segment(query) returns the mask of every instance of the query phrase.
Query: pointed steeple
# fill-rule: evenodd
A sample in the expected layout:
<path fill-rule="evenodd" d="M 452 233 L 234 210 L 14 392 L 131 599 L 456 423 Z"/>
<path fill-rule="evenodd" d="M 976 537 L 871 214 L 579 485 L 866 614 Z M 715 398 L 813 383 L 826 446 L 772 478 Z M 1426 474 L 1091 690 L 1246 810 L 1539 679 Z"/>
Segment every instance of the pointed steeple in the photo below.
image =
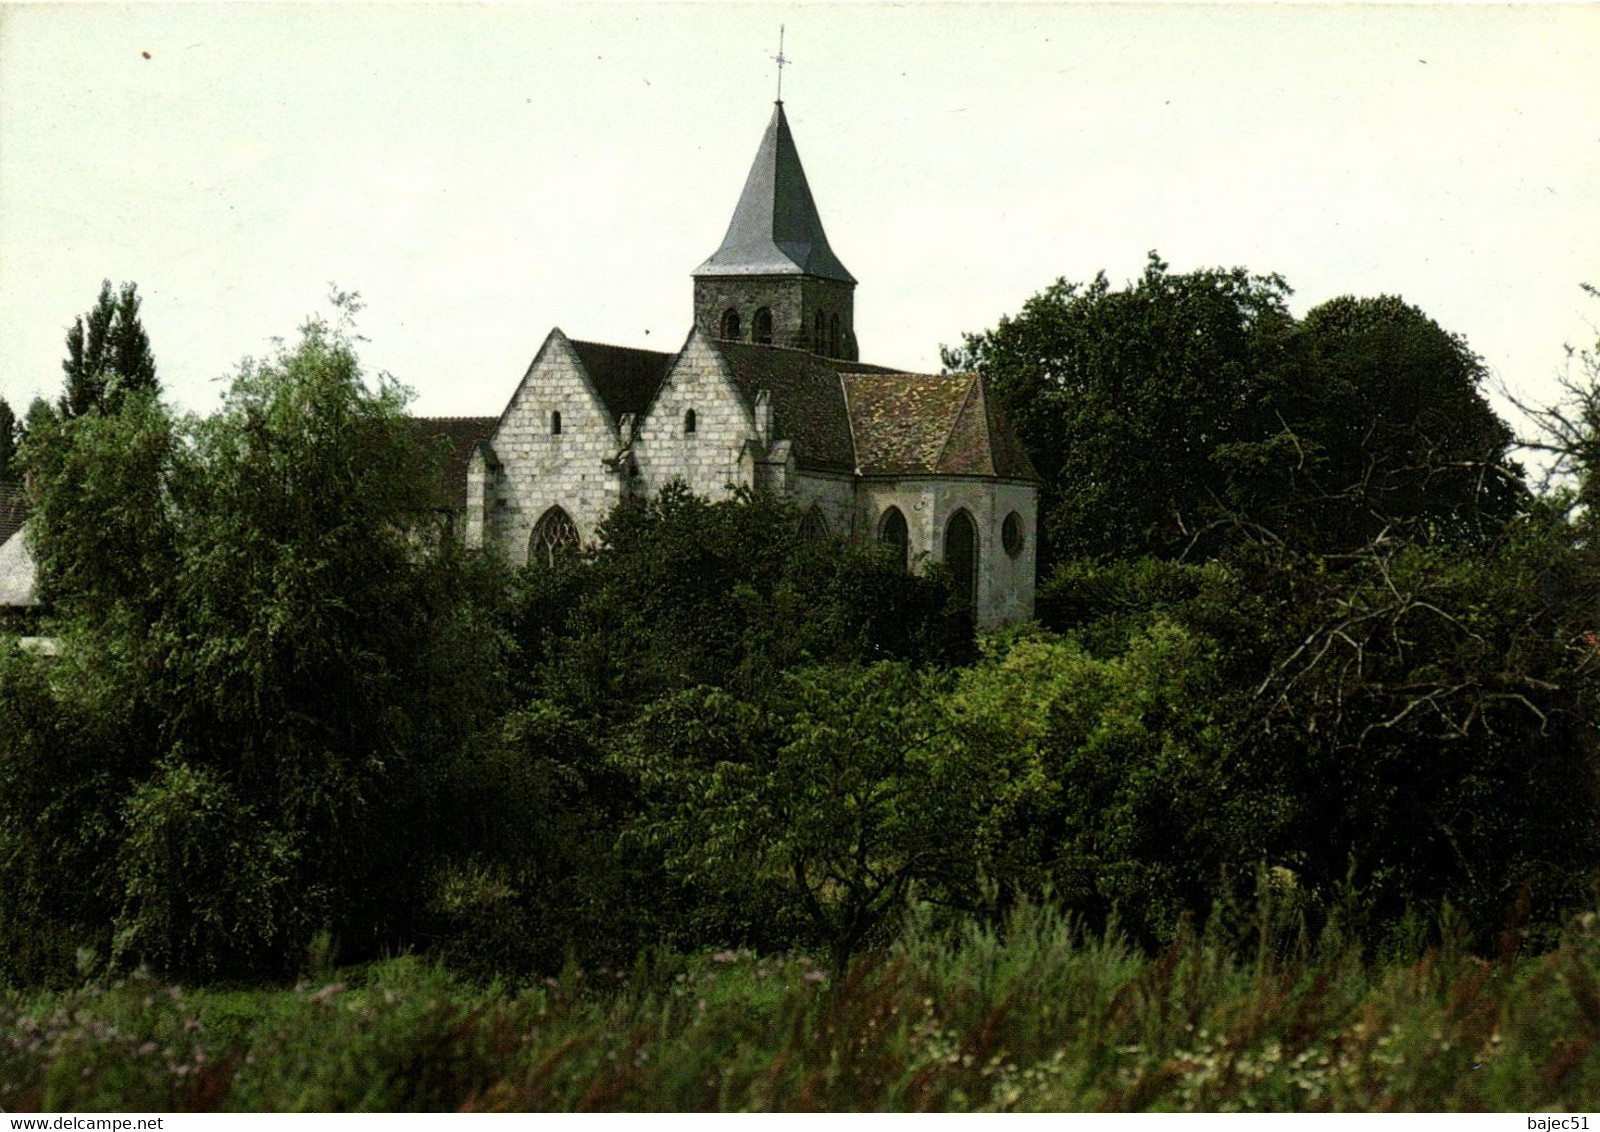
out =
<path fill-rule="evenodd" d="M 764 135 L 726 234 L 717 252 L 692 273 L 696 277 L 763 275 L 804 275 L 852 284 L 856 282 L 830 249 L 780 100 Z"/>

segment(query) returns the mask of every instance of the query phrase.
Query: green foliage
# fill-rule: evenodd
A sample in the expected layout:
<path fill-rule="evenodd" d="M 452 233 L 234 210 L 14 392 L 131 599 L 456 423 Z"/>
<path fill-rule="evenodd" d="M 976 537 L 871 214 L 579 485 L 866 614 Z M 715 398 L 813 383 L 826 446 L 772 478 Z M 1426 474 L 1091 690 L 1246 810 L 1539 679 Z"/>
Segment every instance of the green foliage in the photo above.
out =
<path fill-rule="evenodd" d="M 11 473 L 20 432 L 19 423 L 12 408 L 4 398 L 0 396 L 0 482 L 5 482 L 12 478 Z"/>
<path fill-rule="evenodd" d="M 1374 915 L 1394 917 L 1406 902 L 1450 900 L 1487 936 L 1530 915 L 1547 923 L 1558 909 L 1581 899 L 1600 860 L 1600 779 L 1592 730 L 1600 692 L 1587 633 L 1590 611 L 1553 601 L 1553 586 L 1570 554 L 1534 533 L 1503 544 L 1492 558 L 1402 548 L 1372 556 L 1341 572 L 1301 573 L 1297 598 L 1287 605 L 1276 661 L 1251 694 L 1258 757 L 1278 763 L 1269 784 L 1297 809 L 1286 835 L 1287 860 L 1309 886 L 1327 893 L 1349 875 L 1374 907 Z"/>
<path fill-rule="evenodd" d="M 1131 634 L 1115 654 L 1096 658 L 1074 642 L 1033 633 L 1013 640 L 963 675 L 956 708 L 995 742 L 1011 743 L 1004 794 L 981 821 L 987 870 L 1009 887 L 1054 895 L 1065 907 L 1098 926 L 1117 921 L 1143 943 L 1171 939 L 1185 921 L 1204 917 L 1213 902 L 1249 881 L 1271 845 L 1279 814 L 1277 802 L 1252 784 L 1218 703 L 1223 686 L 1213 643 L 1182 626 L 1160 618 Z"/>
<path fill-rule="evenodd" d="M 118 413 L 59 417 L 40 404 L 44 411 L 33 413 L 19 463 L 33 480 L 33 508 L 27 533 L 37 565 L 39 598 L 67 619 L 90 625 L 106 623 L 105 632 L 132 638 L 156 618 L 171 596 L 177 559 L 172 486 L 186 457 L 172 415 L 154 396 L 134 394 Z"/>
<path fill-rule="evenodd" d="M 1397 298 L 1335 299 L 1297 321 L 1286 310 L 1289 287 L 1278 276 L 1253 276 L 1238 268 L 1174 275 L 1153 252 L 1143 276 L 1125 289 L 1113 291 L 1102 274 L 1086 287 L 1061 280 L 1027 302 L 1020 314 L 946 352 L 947 364 L 984 371 L 1045 481 L 1041 504 L 1050 562 L 1080 557 L 1180 556 L 1215 552 L 1245 536 L 1331 553 L 1355 549 L 1383 530 L 1402 525 L 1422 537 L 1480 537 L 1517 512 L 1522 495 L 1520 473 L 1505 462 L 1510 434 L 1479 392 L 1484 367 L 1463 341 Z"/>
<path fill-rule="evenodd" d="M 45 661 L 20 651 L 13 640 L 0 637 L 0 980 L 57 982 L 72 977 L 79 947 L 104 959 L 109 955 L 111 912 L 121 897 L 114 865 L 122 828 L 122 802 L 130 787 L 145 774 L 155 752 L 141 744 L 137 698 L 121 667 L 101 664 L 103 657 L 88 650 L 68 649 L 60 661 Z"/>
<path fill-rule="evenodd" d="M 1530 525 L 1481 548 L 1428 549 L 1392 544 L 1335 563 L 1266 546 L 1205 567 L 1151 561 L 1063 567 L 1047 588 L 1049 613 L 1101 667 L 1143 676 L 1163 669 L 1128 665 L 1139 655 L 1163 657 L 1168 682 L 1152 698 L 1147 683 L 1108 684 L 1102 698 L 1083 690 L 1074 699 L 1090 720 L 1064 737 L 1073 770 L 1060 781 L 1093 787 L 1097 763 L 1130 735 L 1116 717 L 1148 718 L 1147 749 L 1106 767 L 1107 782 L 1124 792 L 1135 790 L 1148 769 L 1158 785 L 1168 775 L 1199 808 L 1174 821 L 1169 844 L 1117 844 L 1103 827 L 1123 808 L 1102 798 L 1087 807 L 1096 841 L 1122 869 L 1151 861 L 1166 877 L 1202 861 L 1213 871 L 1193 870 L 1186 905 L 1196 916 L 1239 884 L 1255 860 L 1281 869 L 1326 915 L 1355 891 L 1370 938 L 1378 938 L 1415 906 L 1448 901 L 1464 913 L 1483 947 L 1507 927 L 1536 931 L 1582 899 L 1600 861 L 1599 774 L 1592 734 L 1600 689 L 1589 639 L 1590 610 L 1568 580 L 1582 569 L 1562 531 Z M 1150 652 L 1158 634 L 1177 634 L 1190 651 Z M 1164 766 L 1171 752 L 1183 753 L 1177 769 Z"/>
<path fill-rule="evenodd" d="M 0 705 L 17 726 L 0 740 L 0 775 L 19 786 L 0 801 L 0 892 L 18 927 L 80 930 L 103 956 L 114 922 L 117 960 L 199 973 L 285 969 L 321 930 L 353 956 L 370 954 L 415 929 L 432 863 L 460 839 L 439 800 L 448 784 L 477 774 L 471 742 L 505 706 L 500 609 L 505 579 L 494 565 L 440 537 L 427 494 L 431 469 L 401 414 L 406 394 L 387 380 L 368 387 L 344 330 L 314 320 L 296 345 L 263 362 L 246 362 L 216 417 L 176 424 L 151 395 L 128 393 L 119 412 L 37 420 L 23 450 L 38 502 L 31 534 L 64 656 L 44 677 L 19 656 L 8 659 Z M 75 896 L 53 910 L 51 893 L 68 890 Z M 54 836 L 42 845 L 32 827 L 41 823 Z"/>
<path fill-rule="evenodd" d="M 1209 933 L 1191 935 L 1155 956 L 1143 956 L 1112 934 L 1093 934 L 1047 907 L 1021 904 L 995 928 L 938 929 L 919 916 L 892 950 L 832 979 L 803 956 L 728 951 L 687 957 L 660 953 L 626 973 L 574 970 L 524 992 L 475 988 L 412 958 L 392 961 L 284 990 L 194 990 L 134 979 L 63 993 L 0 996 L 0 1105 L 11 1111 L 1351 1111 L 1580 1111 L 1600 1086 L 1600 1064 L 1590 1051 L 1600 1036 L 1600 945 L 1590 915 L 1574 923 L 1558 950 L 1540 958 L 1483 962 L 1451 944 L 1369 968 L 1334 934 L 1287 961 L 1236 955 Z"/>
<path fill-rule="evenodd" d="M 971 631 L 943 575 L 908 576 L 875 551 L 803 539 L 793 505 L 758 493 L 710 503 L 674 483 L 650 499 L 626 499 L 602 524 L 593 561 L 534 567 L 524 574 L 519 638 L 526 657 L 542 661 L 534 688 L 582 715 L 614 722 L 628 718 L 657 697 L 702 684 L 752 691 L 770 683 L 773 673 L 817 662 L 900 658 L 919 663 L 958 661 L 971 653 Z"/>
<path fill-rule="evenodd" d="M 630 746 L 650 804 L 641 835 L 664 850 L 666 867 L 682 880 L 789 922 L 802 921 L 829 950 L 835 971 L 874 934 L 916 885 L 939 899 L 970 899 L 975 886 L 974 819 L 997 784 L 973 753 L 956 751 L 941 678 L 885 662 L 863 669 L 834 668 L 797 671 L 758 702 L 745 702 L 717 689 L 694 689 L 663 701 L 641 716 Z"/>
<path fill-rule="evenodd" d="M 292 922 L 299 910 L 288 884 L 294 865 L 288 839 L 262 822 L 225 779 L 209 768 L 169 761 L 130 795 L 126 808 L 127 831 L 119 850 L 118 868 L 128 912 L 119 920 L 112 959 L 149 955 L 176 969 L 230 974 L 272 968 L 285 941 L 304 938 L 301 926 Z"/>
<path fill-rule="evenodd" d="M 129 394 L 154 397 L 160 390 L 149 342 L 138 315 L 140 302 L 134 282 L 124 283 L 115 297 L 109 280 L 104 281 L 94 309 L 76 319 L 66 338 L 68 357 L 63 362 L 65 389 L 60 402 L 61 415 L 71 420 L 97 410 L 115 414 Z"/>

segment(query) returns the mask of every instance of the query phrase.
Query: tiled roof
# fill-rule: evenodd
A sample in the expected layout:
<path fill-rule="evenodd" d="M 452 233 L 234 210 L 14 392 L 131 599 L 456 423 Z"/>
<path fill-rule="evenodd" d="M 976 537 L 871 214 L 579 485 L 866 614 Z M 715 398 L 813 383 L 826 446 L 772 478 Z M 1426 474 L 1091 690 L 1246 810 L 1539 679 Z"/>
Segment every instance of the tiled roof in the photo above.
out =
<path fill-rule="evenodd" d="M 490 435 L 499 421 L 493 417 L 419 417 L 410 419 L 419 442 L 441 457 L 439 491 L 436 506 L 462 511 L 467 505 L 467 474 L 473 448 Z"/>
<path fill-rule="evenodd" d="M 852 283 L 856 282 L 829 247 L 781 102 L 777 103 L 722 243 L 714 255 L 692 273 L 696 277 L 742 275 L 807 275 Z"/>
<path fill-rule="evenodd" d="M 847 395 L 859 469 L 863 475 L 927 475 L 976 476 L 1037 480 L 1037 474 L 997 408 L 990 402 L 982 378 L 977 374 L 899 375 L 855 371 L 840 374 Z"/>
<path fill-rule="evenodd" d="M 935 471 L 949 431 L 965 400 L 970 379 L 933 375 L 900 375 L 892 377 L 863 373 L 846 373 L 842 379 L 848 399 L 859 465 L 863 472 L 883 474 L 915 474 Z"/>
<path fill-rule="evenodd" d="M 591 342 L 568 340 L 572 348 L 615 422 L 627 414 L 643 414 L 676 358 L 676 354 Z"/>
<path fill-rule="evenodd" d="M 753 407 L 759 391 L 768 390 L 772 399 L 774 436 L 792 441 L 797 466 L 850 473 L 857 467 L 848 411 L 838 373 L 827 361 L 803 350 L 715 340 L 714 347 L 721 354 L 747 404 Z"/>
<path fill-rule="evenodd" d="M 797 466 L 814 470 L 856 472 L 865 475 L 945 475 L 1037 480 L 1038 476 L 997 406 L 990 399 L 979 374 L 912 374 L 880 366 L 819 357 L 802 350 L 718 340 L 711 343 L 725 360 L 736 385 L 751 408 L 762 389 L 772 396 L 774 436 L 792 441 Z"/>
<path fill-rule="evenodd" d="M 0 481 L 0 543 L 6 542 L 16 531 L 20 530 L 28 515 L 29 507 L 23 485 L 15 481 Z"/>

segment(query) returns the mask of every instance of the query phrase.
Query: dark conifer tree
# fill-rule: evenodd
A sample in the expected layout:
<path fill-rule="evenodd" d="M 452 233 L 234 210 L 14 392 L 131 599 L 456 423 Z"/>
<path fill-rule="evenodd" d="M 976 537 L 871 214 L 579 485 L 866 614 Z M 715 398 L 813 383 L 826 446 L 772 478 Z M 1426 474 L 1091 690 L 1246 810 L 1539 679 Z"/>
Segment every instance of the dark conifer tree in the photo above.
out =
<path fill-rule="evenodd" d="M 116 305 L 116 312 L 108 343 L 110 371 L 106 390 L 107 408 L 115 411 L 125 393 L 138 391 L 155 392 L 159 387 L 149 341 L 138 315 L 140 304 L 135 282 L 127 282 L 122 285 Z"/>
<path fill-rule="evenodd" d="M 59 407 L 66 418 L 80 417 L 93 410 L 116 411 L 124 395 L 131 390 L 155 390 L 159 388 L 149 342 L 138 316 L 140 302 L 133 282 L 124 283 L 117 298 L 109 280 L 105 280 L 93 310 L 76 319 L 66 338 L 68 357 L 63 363 L 65 389 Z"/>

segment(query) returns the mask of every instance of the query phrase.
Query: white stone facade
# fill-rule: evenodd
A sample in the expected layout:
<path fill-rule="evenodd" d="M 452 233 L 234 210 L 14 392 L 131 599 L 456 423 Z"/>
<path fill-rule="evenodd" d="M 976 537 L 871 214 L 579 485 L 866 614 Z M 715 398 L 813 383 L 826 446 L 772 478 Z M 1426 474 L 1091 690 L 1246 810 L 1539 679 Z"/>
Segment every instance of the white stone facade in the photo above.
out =
<path fill-rule="evenodd" d="M 792 500 L 803 515 L 814 512 L 827 534 L 858 543 L 882 540 L 885 514 L 896 507 L 906 521 L 907 568 L 917 573 L 946 558 L 946 536 L 955 513 L 965 510 L 976 531 L 975 615 L 979 626 L 990 627 L 1032 618 L 1035 575 L 1036 486 L 1032 481 L 987 475 L 893 475 L 859 468 L 849 471 L 800 466 L 795 451 L 805 451 L 804 438 L 775 435 L 772 393 L 742 391 L 721 348 L 698 329 L 665 368 L 659 386 L 642 412 L 613 414 L 598 389 L 604 383 L 586 370 L 577 345 L 556 329 L 548 336 L 491 434 L 474 450 L 468 470 L 466 531 L 469 543 L 495 545 L 515 564 L 528 562 L 530 537 L 542 516 L 557 506 L 570 518 L 582 543 L 593 544 L 600 524 L 627 492 L 650 494 L 676 480 L 707 499 L 725 498 L 739 489 L 766 489 Z M 1007 548 L 1004 525 L 1010 515 L 1016 536 Z"/>

